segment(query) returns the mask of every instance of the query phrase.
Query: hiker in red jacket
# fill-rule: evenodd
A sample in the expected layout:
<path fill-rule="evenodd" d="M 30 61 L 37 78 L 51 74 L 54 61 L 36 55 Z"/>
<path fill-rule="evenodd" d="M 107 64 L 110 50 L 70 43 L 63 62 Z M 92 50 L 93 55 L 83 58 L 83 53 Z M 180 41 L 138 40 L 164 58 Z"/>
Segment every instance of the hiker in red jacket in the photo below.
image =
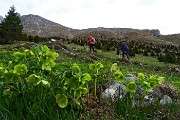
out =
<path fill-rule="evenodd" d="M 94 53 L 95 49 L 94 51 L 95 38 L 94 39 L 91 35 L 88 41 L 87 40 L 89 47 L 91 53 L 91 49 Z"/>

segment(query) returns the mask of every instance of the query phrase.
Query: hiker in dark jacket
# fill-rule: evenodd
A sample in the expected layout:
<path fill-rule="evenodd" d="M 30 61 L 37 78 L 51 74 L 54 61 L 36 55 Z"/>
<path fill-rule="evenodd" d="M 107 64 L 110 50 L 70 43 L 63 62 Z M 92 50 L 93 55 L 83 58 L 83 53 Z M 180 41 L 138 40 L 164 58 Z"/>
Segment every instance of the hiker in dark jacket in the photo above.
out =
<path fill-rule="evenodd" d="M 124 42 L 121 49 L 122 51 L 122 58 L 125 59 L 125 54 L 126 56 L 129 61 L 129 48 L 127 44 L 125 43 Z"/>

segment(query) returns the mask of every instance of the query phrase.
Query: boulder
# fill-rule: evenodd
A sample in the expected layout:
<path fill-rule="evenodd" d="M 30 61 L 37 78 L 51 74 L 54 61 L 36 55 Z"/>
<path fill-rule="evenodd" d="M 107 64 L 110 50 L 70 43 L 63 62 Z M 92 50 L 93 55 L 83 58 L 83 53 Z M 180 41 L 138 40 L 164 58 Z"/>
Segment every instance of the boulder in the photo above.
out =
<path fill-rule="evenodd" d="M 172 98 L 167 95 L 164 95 L 162 99 L 161 98 L 160 103 L 161 105 L 170 104 L 172 103 Z"/>

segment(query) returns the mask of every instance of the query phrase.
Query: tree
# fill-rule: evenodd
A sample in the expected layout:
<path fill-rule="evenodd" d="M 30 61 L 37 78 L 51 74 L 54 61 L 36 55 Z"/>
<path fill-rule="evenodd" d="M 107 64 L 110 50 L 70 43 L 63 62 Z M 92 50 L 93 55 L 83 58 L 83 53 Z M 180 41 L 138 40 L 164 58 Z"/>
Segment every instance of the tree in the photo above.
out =
<path fill-rule="evenodd" d="M 4 19 L 0 24 L 0 33 L 2 38 L 5 39 L 6 44 L 7 43 L 12 43 L 16 40 L 20 40 L 22 36 L 23 25 L 22 27 L 21 22 L 19 15 L 18 17 L 17 11 L 16 13 L 15 11 L 15 7 L 13 6 L 11 7 L 10 8 L 10 9 Z"/>

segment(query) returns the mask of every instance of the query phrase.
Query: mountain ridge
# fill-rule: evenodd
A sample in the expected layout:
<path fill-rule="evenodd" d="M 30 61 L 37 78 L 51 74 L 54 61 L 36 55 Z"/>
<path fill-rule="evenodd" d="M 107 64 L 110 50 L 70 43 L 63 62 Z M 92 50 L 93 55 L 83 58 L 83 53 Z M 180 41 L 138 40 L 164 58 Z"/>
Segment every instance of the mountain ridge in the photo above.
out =
<path fill-rule="evenodd" d="M 136 39 L 140 40 L 140 38 L 148 41 L 151 40 L 156 40 L 154 41 L 161 40 L 161 42 L 164 40 L 175 43 L 176 44 L 180 44 L 180 34 L 162 35 L 161 35 L 159 30 L 157 29 L 143 29 L 123 28 L 111 28 L 99 27 L 95 28 L 79 29 L 75 29 L 61 25 L 61 24 L 51 21 L 38 15 L 28 14 L 30 15 L 24 15 L 20 16 L 22 22 L 23 28 L 23 32 L 29 35 L 33 35 L 33 36 L 37 35 L 43 37 L 51 37 L 70 38 L 84 38 L 84 39 L 90 36 L 93 36 L 99 39 L 104 39 L 104 40 L 108 39 L 113 40 L 132 40 Z M 2 18 L 4 17 L 0 16 L 0 20 L 4 19 Z"/>

